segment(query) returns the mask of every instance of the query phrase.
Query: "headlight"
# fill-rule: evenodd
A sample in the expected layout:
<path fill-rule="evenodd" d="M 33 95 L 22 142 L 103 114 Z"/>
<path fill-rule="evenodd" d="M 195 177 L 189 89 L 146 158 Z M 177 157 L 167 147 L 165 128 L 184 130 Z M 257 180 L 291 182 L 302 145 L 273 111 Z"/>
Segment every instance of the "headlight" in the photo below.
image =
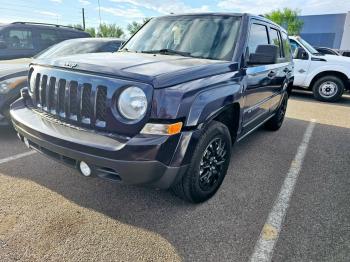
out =
<path fill-rule="evenodd" d="M 118 109 L 122 116 L 130 120 L 136 120 L 140 119 L 145 115 L 147 108 L 147 99 L 146 95 L 143 90 L 137 87 L 129 87 L 126 89 L 120 94 L 117 105 Z"/>

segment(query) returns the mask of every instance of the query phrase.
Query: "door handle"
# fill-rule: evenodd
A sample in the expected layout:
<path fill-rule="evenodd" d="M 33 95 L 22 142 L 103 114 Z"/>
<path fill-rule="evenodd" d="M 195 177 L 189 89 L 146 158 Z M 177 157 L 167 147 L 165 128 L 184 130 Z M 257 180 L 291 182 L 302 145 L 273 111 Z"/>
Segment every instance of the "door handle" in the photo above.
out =
<path fill-rule="evenodd" d="M 275 71 L 271 71 L 268 73 L 268 77 L 271 78 L 276 76 L 276 72 Z"/>

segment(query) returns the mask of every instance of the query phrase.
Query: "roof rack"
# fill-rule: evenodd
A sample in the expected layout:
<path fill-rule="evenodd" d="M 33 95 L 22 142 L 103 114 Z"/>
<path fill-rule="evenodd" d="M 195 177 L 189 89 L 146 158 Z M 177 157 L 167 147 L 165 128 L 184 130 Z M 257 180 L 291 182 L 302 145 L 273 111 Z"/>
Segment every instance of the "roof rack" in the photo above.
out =
<path fill-rule="evenodd" d="M 41 25 L 47 25 L 49 26 L 60 27 L 74 29 L 78 30 L 83 31 L 83 29 L 74 27 L 73 26 L 69 26 L 54 24 L 47 23 L 31 22 L 25 22 L 19 21 L 17 22 L 13 22 L 10 24 L 24 24 Z"/>

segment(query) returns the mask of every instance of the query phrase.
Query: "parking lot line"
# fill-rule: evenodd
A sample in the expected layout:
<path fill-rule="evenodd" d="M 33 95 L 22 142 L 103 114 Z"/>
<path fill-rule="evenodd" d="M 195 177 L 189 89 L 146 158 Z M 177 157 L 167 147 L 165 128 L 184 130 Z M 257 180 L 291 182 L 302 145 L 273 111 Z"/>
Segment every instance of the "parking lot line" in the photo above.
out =
<path fill-rule="evenodd" d="M 12 156 L 6 158 L 0 159 L 0 164 L 2 164 L 15 160 L 28 156 L 32 155 L 36 153 L 36 151 L 31 151 L 23 153 L 22 153 Z"/>
<path fill-rule="evenodd" d="M 255 246 L 253 254 L 250 259 L 251 262 L 264 262 L 271 261 L 275 245 L 277 243 L 282 224 L 286 214 L 292 194 L 300 172 L 315 125 L 315 120 L 312 119 L 307 128 L 304 134 L 303 139 L 292 162 L 279 194 L 261 232 L 258 240 Z"/>

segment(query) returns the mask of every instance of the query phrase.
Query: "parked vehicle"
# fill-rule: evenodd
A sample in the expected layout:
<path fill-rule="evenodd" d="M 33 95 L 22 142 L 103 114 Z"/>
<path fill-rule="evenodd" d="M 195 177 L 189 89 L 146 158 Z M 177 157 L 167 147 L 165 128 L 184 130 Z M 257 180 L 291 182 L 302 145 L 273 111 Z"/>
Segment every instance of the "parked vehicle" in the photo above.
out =
<path fill-rule="evenodd" d="M 294 52 L 294 86 L 300 87 L 305 89 L 312 90 L 314 96 L 317 100 L 329 102 L 334 102 L 340 99 L 345 90 L 350 90 L 350 59 L 344 56 L 324 55 L 320 53 L 308 43 L 300 37 L 290 37 L 290 41 L 293 54 Z"/>
<path fill-rule="evenodd" d="M 27 86 L 27 78 L 30 60 L 28 59 L 17 59 L 18 63 L 11 59 L 11 63 L 7 62 L 0 62 L 0 125 L 7 125 L 9 118 L 9 110 L 10 104 L 20 97 L 20 89 Z M 79 54 L 103 52 L 116 52 L 123 43 L 123 39 L 113 38 L 81 38 L 79 39 L 74 39 L 66 40 L 47 49 L 38 54 L 35 58 L 40 59 L 52 58 L 70 55 Z"/>
<path fill-rule="evenodd" d="M 188 201 L 197 203 L 207 200 L 215 194 L 223 181 L 229 165 L 232 144 L 242 139 L 263 124 L 268 130 L 278 130 L 283 123 L 288 101 L 287 87 L 293 82 L 293 66 L 288 37 L 285 30 L 263 17 L 244 14 L 207 14 L 171 15 L 152 19 L 144 26 L 115 54 L 90 54 L 37 61 L 31 65 L 29 73 L 30 84 L 28 89 L 22 89 L 22 98 L 11 105 L 11 118 L 20 138 L 27 146 L 70 166 L 78 168 L 84 176 L 93 175 L 128 184 L 151 185 L 158 188 L 171 188 L 179 196 Z"/>
<path fill-rule="evenodd" d="M 327 47 L 314 47 L 318 52 L 322 54 L 335 55 L 339 56 L 341 54 L 338 51 Z"/>
<path fill-rule="evenodd" d="M 43 50 L 51 46 L 64 40 L 78 38 L 90 37 L 90 35 L 83 31 L 72 27 L 50 24 L 22 22 L 15 22 L 10 24 L 0 25 L 0 60 L 32 57 Z"/>

